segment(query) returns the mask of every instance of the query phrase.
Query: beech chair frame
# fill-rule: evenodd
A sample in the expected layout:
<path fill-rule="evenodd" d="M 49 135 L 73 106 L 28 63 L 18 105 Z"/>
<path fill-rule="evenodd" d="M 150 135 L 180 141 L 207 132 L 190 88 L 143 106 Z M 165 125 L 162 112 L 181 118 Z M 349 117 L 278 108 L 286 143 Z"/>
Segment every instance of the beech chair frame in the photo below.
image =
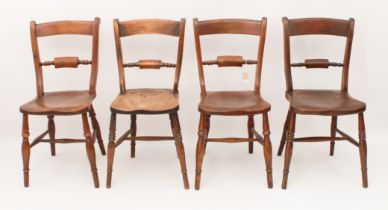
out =
<path fill-rule="evenodd" d="M 270 138 L 270 132 L 268 114 L 270 110 L 270 104 L 264 101 L 261 97 L 260 93 L 262 68 L 266 31 L 267 20 L 264 16 L 260 21 L 255 20 L 237 19 L 221 19 L 198 21 L 198 18 L 193 19 L 194 31 L 198 70 L 201 92 L 201 102 L 199 105 L 200 119 L 198 131 L 198 139 L 196 153 L 196 166 L 195 189 L 199 191 L 200 185 L 203 161 L 207 144 L 208 142 L 231 143 L 248 142 L 248 147 L 249 153 L 253 153 L 253 142 L 258 142 L 263 146 L 266 168 L 268 188 L 272 188 L 273 184 L 272 169 L 272 148 Z M 218 35 L 220 34 L 235 34 L 259 37 L 259 42 L 257 60 L 243 59 L 242 56 L 218 56 L 216 60 L 208 60 L 204 61 L 202 58 L 201 41 L 199 37 L 209 35 Z M 208 92 L 206 89 L 204 73 L 204 65 L 218 65 L 218 67 L 241 67 L 244 65 L 256 65 L 256 71 L 253 91 Z M 210 126 L 210 119 L 212 115 L 231 116 L 242 116 L 246 115 L 248 118 L 247 126 L 248 134 L 248 138 L 209 138 Z M 234 98 L 238 98 L 244 101 L 251 100 L 257 103 L 252 107 L 234 107 L 230 109 L 223 106 Z M 258 133 L 254 128 L 254 115 L 261 114 L 263 117 L 263 136 Z M 213 96 L 214 101 L 217 105 L 210 109 L 206 103 L 208 98 L 210 99 Z M 232 103 L 236 104 L 236 100 Z"/>
<path fill-rule="evenodd" d="M 105 155 L 105 149 L 99 124 L 91 101 L 96 97 L 96 84 L 98 68 L 99 27 L 100 23 L 100 19 L 95 17 L 94 21 L 59 21 L 36 24 L 35 21 L 31 21 L 30 26 L 32 50 L 33 54 L 35 70 L 36 80 L 37 97 L 30 102 L 21 106 L 19 110 L 23 113 L 22 133 L 23 140 L 22 145 L 23 169 L 24 173 L 24 186 L 29 187 L 29 171 L 30 149 L 40 143 L 50 143 L 51 153 L 52 157 L 56 155 L 56 144 L 61 143 L 85 143 L 87 155 L 91 168 L 95 187 L 99 188 L 99 181 L 97 171 L 94 143 L 97 140 L 99 146 L 102 154 Z M 38 38 L 58 35 L 83 35 L 92 37 L 92 60 L 81 60 L 77 57 L 60 57 L 56 58 L 52 61 L 41 61 L 38 43 Z M 62 68 L 76 68 L 80 65 L 90 65 L 91 69 L 89 91 L 46 92 L 44 91 L 42 67 L 54 65 L 55 69 Z M 61 116 L 82 115 L 83 129 L 85 139 L 55 138 L 55 132 L 56 130 L 54 120 L 56 115 Z M 29 128 L 28 115 L 47 115 L 48 121 L 48 129 L 37 137 L 30 144 L 29 139 Z M 73 96 L 76 97 L 81 96 L 89 98 L 82 106 L 77 107 L 73 107 L 72 101 L 67 100 Z M 44 107 L 50 103 L 58 104 L 59 100 L 65 107 L 58 108 Z M 89 113 L 91 120 L 93 131 L 91 134 L 87 114 Z M 48 134 L 50 138 L 45 138 Z"/>
<path fill-rule="evenodd" d="M 354 19 L 344 20 L 324 18 L 289 19 L 286 17 L 283 18 L 284 40 L 284 68 L 286 80 L 286 94 L 287 98 L 290 102 L 290 107 L 285 121 L 281 140 L 277 154 L 280 157 L 285 146 L 285 155 L 282 188 L 287 189 L 288 177 L 294 142 L 317 142 L 330 141 L 330 156 L 334 156 L 335 141 L 347 141 L 359 148 L 361 163 L 362 178 L 363 188 L 368 187 L 367 170 L 366 144 L 364 116 L 363 114 L 366 108 L 364 103 L 350 97 L 348 93 L 348 83 L 350 59 L 354 29 Z M 332 62 L 327 59 L 308 59 L 304 62 L 298 63 L 291 63 L 290 42 L 290 37 L 295 36 L 304 36 L 307 35 L 327 35 L 347 38 L 344 57 L 342 63 Z M 336 67 L 342 68 L 341 90 L 336 92 L 334 91 L 320 90 L 313 92 L 308 92 L 311 90 L 294 90 L 292 79 L 292 68 L 297 68 L 302 67 L 309 69 Z M 318 115 L 331 117 L 330 136 L 322 136 L 294 138 L 296 119 L 297 114 L 306 115 Z M 337 120 L 339 115 L 358 114 L 358 120 L 359 141 L 357 141 L 349 135 L 337 128 Z M 300 104 L 308 103 L 308 99 L 313 100 L 312 98 L 319 98 L 323 99 L 323 103 L 316 105 L 319 101 L 314 104 L 319 108 L 306 106 L 301 108 Z M 343 102 L 335 108 L 324 108 L 337 102 L 336 100 Z M 304 91 L 298 98 L 292 96 L 297 95 L 298 91 Z M 332 94 L 336 95 L 337 99 L 333 99 Z"/>
<path fill-rule="evenodd" d="M 115 153 L 115 148 L 125 141 L 131 141 L 131 157 L 135 158 L 136 141 L 174 141 L 176 146 L 177 153 L 180 163 L 184 186 L 185 189 L 189 189 L 189 181 L 188 183 L 184 146 L 182 140 L 181 129 L 178 116 L 179 105 L 178 100 L 178 89 L 182 63 L 185 27 L 185 19 L 183 18 L 179 21 L 156 19 L 145 19 L 122 21 L 117 19 L 113 20 L 119 78 L 120 84 L 120 94 L 112 104 L 111 109 L 110 129 L 109 136 L 108 153 L 107 188 L 111 188 L 114 155 Z M 171 36 L 178 38 L 178 47 L 176 63 L 166 63 L 159 60 L 140 60 L 136 62 L 128 63 L 124 63 L 121 42 L 121 38 L 129 36 L 140 35 L 148 35 L 146 34 Z M 168 68 L 175 68 L 174 84 L 172 89 L 126 89 L 124 68 L 133 68 L 137 67 L 142 70 Z M 168 114 L 170 119 L 173 136 L 141 136 L 137 135 L 137 115 L 149 115 Z M 130 129 L 126 131 L 123 135 L 116 139 L 116 120 L 117 114 L 125 114 L 131 116 L 131 120 Z M 127 109 L 130 105 L 125 102 L 120 102 L 119 98 L 125 98 L 127 94 L 131 94 L 127 98 L 141 101 L 141 106 L 150 105 L 144 109 L 138 107 Z M 155 101 L 151 94 L 160 95 L 159 99 L 170 97 L 174 98 L 172 102 L 167 100 L 168 104 L 173 104 L 168 106 L 159 101 Z M 148 99 L 144 96 L 151 96 Z"/>

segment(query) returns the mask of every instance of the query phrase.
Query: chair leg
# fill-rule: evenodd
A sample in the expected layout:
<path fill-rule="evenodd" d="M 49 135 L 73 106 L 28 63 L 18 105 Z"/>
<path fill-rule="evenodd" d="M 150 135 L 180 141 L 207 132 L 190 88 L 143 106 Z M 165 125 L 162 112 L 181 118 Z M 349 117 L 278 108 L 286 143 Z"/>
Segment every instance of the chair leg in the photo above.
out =
<path fill-rule="evenodd" d="M 23 139 L 22 144 L 22 151 L 23 165 L 24 187 L 28 187 L 29 185 L 29 170 L 30 152 L 29 133 L 29 129 L 28 116 L 27 114 L 23 114 L 22 131 L 22 135 Z"/>
<path fill-rule="evenodd" d="M 332 116 L 331 123 L 331 137 L 333 138 L 330 142 L 330 156 L 333 156 L 334 154 L 335 142 L 334 138 L 336 137 L 337 119 L 337 116 Z"/>
<path fill-rule="evenodd" d="M 207 143 L 207 139 L 210 131 L 210 115 L 207 115 L 206 118 L 206 132 L 205 143 L 204 150 L 204 154 L 206 154 Z"/>
<path fill-rule="evenodd" d="M 287 188 L 287 184 L 289 171 L 290 164 L 293 150 L 293 141 L 294 137 L 295 127 L 296 114 L 291 112 L 290 115 L 289 123 L 288 128 L 288 133 L 286 149 L 285 154 L 284 169 L 283 174 L 282 189 L 286 189 Z"/>
<path fill-rule="evenodd" d="M 359 123 L 358 122 L 359 136 L 359 148 L 361 163 L 362 179 L 363 187 L 366 188 L 368 187 L 367 167 L 367 146 L 366 141 L 365 126 L 363 113 L 359 113 L 358 115 L 358 119 Z"/>
<path fill-rule="evenodd" d="M 96 117 L 96 114 L 94 109 L 92 105 L 91 104 L 89 115 L 91 119 L 93 129 L 96 133 L 96 136 L 99 147 L 102 154 L 102 155 L 106 155 L 105 147 L 103 141 L 100 127 L 98 121 Z"/>
<path fill-rule="evenodd" d="M 206 115 L 201 113 L 199 125 L 198 138 L 197 146 L 196 151 L 196 170 L 195 185 L 195 189 L 198 190 L 200 189 L 201 173 L 202 169 L 202 165 L 204 156 L 205 148 L 206 126 Z"/>
<path fill-rule="evenodd" d="M 136 137 L 137 129 L 137 122 L 136 124 L 137 116 L 135 114 L 131 114 L 131 137 Z M 136 142 L 135 140 L 131 140 L 131 158 L 134 158 L 135 156 L 136 146 Z"/>
<path fill-rule="evenodd" d="M 254 117 L 253 115 L 249 115 L 248 118 L 247 126 L 248 130 L 248 138 L 251 139 L 253 138 L 253 135 L 252 128 L 254 128 Z M 248 150 L 249 154 L 252 154 L 253 152 L 253 144 L 254 142 L 252 141 L 248 143 Z"/>
<path fill-rule="evenodd" d="M 55 128 L 54 117 L 53 115 L 49 115 L 48 118 L 48 125 L 49 137 L 51 142 L 50 143 L 51 155 L 54 156 L 56 155 L 55 140 Z"/>
<path fill-rule="evenodd" d="M 90 129 L 87 115 L 86 113 L 82 113 L 82 118 L 84 135 L 86 139 L 86 150 L 89 161 L 91 168 L 92 173 L 95 187 L 98 188 L 99 186 L 99 182 L 97 170 L 96 161 L 96 156 L 92 138 L 91 137 Z"/>
<path fill-rule="evenodd" d="M 113 163 L 115 151 L 115 142 L 116 124 L 116 113 L 111 113 L 110 125 L 109 134 L 108 152 L 107 155 L 107 176 L 106 187 L 109 188 L 111 187 L 112 174 L 113 168 Z"/>
<path fill-rule="evenodd" d="M 287 140 L 289 119 L 290 119 L 290 112 L 289 110 L 284 124 L 283 131 L 280 144 L 279 146 L 277 155 L 280 156 L 281 156 Z"/>
<path fill-rule="evenodd" d="M 169 114 L 170 116 L 172 128 L 172 130 L 175 140 L 176 149 L 178 157 L 180 162 L 182 175 L 183 179 L 184 187 L 185 189 L 189 189 L 189 183 L 187 175 L 187 171 L 186 164 L 184 146 L 182 140 L 181 129 L 179 121 L 178 115 L 175 111 L 175 113 L 171 113 Z"/>
<path fill-rule="evenodd" d="M 273 186 L 272 164 L 272 148 L 270 138 L 270 128 L 269 124 L 268 113 L 266 112 L 264 113 L 263 114 L 263 144 L 265 163 L 266 164 L 267 180 L 268 188 L 272 188 Z"/>

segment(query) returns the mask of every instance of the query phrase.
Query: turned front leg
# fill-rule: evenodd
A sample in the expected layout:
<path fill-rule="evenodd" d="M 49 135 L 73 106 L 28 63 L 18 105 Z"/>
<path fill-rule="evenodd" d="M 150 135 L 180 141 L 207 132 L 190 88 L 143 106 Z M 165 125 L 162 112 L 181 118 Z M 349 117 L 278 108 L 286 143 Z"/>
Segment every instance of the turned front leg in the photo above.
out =
<path fill-rule="evenodd" d="M 29 185 L 29 170 L 30 152 L 29 133 L 29 129 L 28 116 L 27 114 L 23 114 L 22 131 L 22 135 L 23 139 L 22 144 L 22 151 L 23 165 L 24 185 L 26 187 L 30 186 Z"/>

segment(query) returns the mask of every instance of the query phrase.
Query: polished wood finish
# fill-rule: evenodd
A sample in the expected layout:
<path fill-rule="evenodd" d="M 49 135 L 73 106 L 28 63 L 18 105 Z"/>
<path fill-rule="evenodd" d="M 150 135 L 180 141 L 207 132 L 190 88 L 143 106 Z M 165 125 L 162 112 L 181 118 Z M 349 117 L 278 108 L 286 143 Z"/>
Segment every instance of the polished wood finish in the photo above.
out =
<path fill-rule="evenodd" d="M 266 17 L 259 21 L 253 20 L 231 19 L 224 19 L 199 21 L 195 17 L 194 21 L 194 30 L 199 78 L 201 90 L 201 101 L 198 107 L 200 113 L 200 117 L 196 155 L 196 166 L 195 189 L 200 190 L 202 166 L 207 143 L 212 142 L 233 143 L 248 142 L 248 149 L 249 153 L 253 153 L 253 142 L 258 142 L 263 146 L 267 175 L 267 180 L 268 188 L 272 188 L 273 184 L 272 175 L 272 151 L 270 139 L 270 132 L 268 116 L 271 107 L 270 104 L 263 99 L 260 94 L 260 86 L 263 57 L 266 34 Z M 252 35 L 260 37 L 257 60 L 246 60 L 241 56 L 218 56 L 216 60 L 203 61 L 202 56 L 200 37 L 204 35 L 215 35 L 217 34 L 233 34 Z M 227 67 L 232 66 L 237 67 L 241 67 L 245 64 L 256 64 L 256 70 L 254 87 L 252 91 L 207 91 L 206 88 L 204 74 L 204 65 L 217 65 L 220 67 Z M 247 126 L 248 130 L 248 138 L 241 138 L 237 137 L 227 138 L 209 138 L 210 122 L 210 115 L 235 116 L 247 115 L 248 120 Z M 262 113 L 263 119 L 263 137 L 254 130 L 254 115 Z"/>
<path fill-rule="evenodd" d="M 286 147 L 285 156 L 282 188 L 286 190 L 294 142 L 319 142 L 326 141 L 330 142 L 330 155 L 334 156 L 335 141 L 341 141 L 345 140 L 358 147 L 360 152 L 362 173 L 363 187 L 368 187 L 367 178 L 365 128 L 364 123 L 363 114 L 366 109 L 366 104 L 350 96 L 348 92 L 348 80 L 350 59 L 354 28 L 354 19 L 344 20 L 321 18 L 289 19 L 283 17 L 284 37 L 284 61 L 286 81 L 287 88 L 286 93 L 286 98 L 290 103 L 290 107 L 284 125 L 283 133 L 277 155 L 281 155 L 284 147 Z M 302 63 L 291 63 L 290 44 L 290 36 L 301 36 L 303 35 L 328 35 L 346 37 L 346 42 L 344 58 L 342 63 L 331 62 L 327 59 L 307 59 Z M 341 90 L 314 90 L 302 89 L 294 90 L 292 79 L 292 67 L 321 68 L 338 67 L 342 67 L 342 75 Z M 294 138 L 296 114 L 309 115 L 331 116 L 330 136 L 322 136 Z M 340 115 L 358 114 L 359 118 L 359 140 L 358 142 L 347 134 L 337 128 L 337 120 Z"/>
<path fill-rule="evenodd" d="M 85 143 L 87 154 L 91 168 L 95 187 L 98 188 L 99 184 L 94 147 L 94 142 L 97 140 L 102 154 L 105 155 L 105 150 L 100 129 L 92 103 L 96 95 L 96 84 L 98 65 L 99 26 L 100 21 L 98 17 L 93 21 L 61 21 L 37 24 L 32 20 L 30 26 L 31 40 L 35 69 L 36 79 L 37 97 L 19 107 L 23 116 L 22 137 L 23 135 L 22 151 L 24 171 L 24 186 L 29 187 L 29 166 L 30 148 L 40 143 L 50 143 L 51 155 L 56 156 L 56 144 L 61 143 Z M 77 57 L 73 56 L 65 57 L 58 57 L 51 61 L 41 62 L 38 44 L 38 37 L 44 37 L 58 35 L 87 35 L 92 37 L 92 60 L 81 60 Z M 46 92 L 44 91 L 42 67 L 54 65 L 57 68 L 76 68 L 80 65 L 91 65 L 91 70 L 89 86 L 89 90 Z M 56 138 L 56 130 L 54 116 L 61 115 L 78 115 L 82 115 L 82 119 L 85 139 Z M 29 139 L 28 115 L 45 115 L 48 119 L 48 129 L 36 138 L 30 144 Z M 92 123 L 93 133 L 91 133 L 88 120 L 87 113 L 89 113 Z M 48 133 L 50 139 L 44 139 Z"/>
<path fill-rule="evenodd" d="M 365 103 L 353 98 L 346 92 L 337 91 L 331 90 L 294 90 L 285 94 L 290 103 L 293 110 L 299 114 L 314 114 L 331 116 L 335 115 L 339 115 L 352 114 L 361 112 L 365 111 L 366 107 Z"/>
<path fill-rule="evenodd" d="M 39 115 L 49 114 L 52 115 L 69 115 L 80 114 L 88 111 L 96 94 L 90 94 L 89 91 L 59 91 L 57 92 L 45 92 L 43 96 L 38 96 L 30 101 L 24 104 L 20 108 L 20 112 L 25 113 Z"/>
<path fill-rule="evenodd" d="M 130 36 L 135 35 L 150 34 L 174 36 L 176 37 L 180 36 L 181 30 L 181 23 L 178 21 L 171 20 L 155 19 L 138 19 L 140 20 L 136 20 L 120 21 L 118 24 L 118 28 L 119 36 L 122 37 Z"/>
<path fill-rule="evenodd" d="M 107 188 L 111 188 L 114 155 L 115 153 L 115 148 L 125 141 L 131 141 L 131 147 L 130 154 L 133 159 L 136 153 L 136 141 L 174 141 L 176 146 L 177 155 L 180 162 L 184 188 L 189 189 L 184 148 L 178 115 L 179 105 L 179 100 L 178 87 L 181 69 L 183 52 L 185 25 L 185 18 L 178 21 L 154 19 L 119 21 L 117 19 L 113 20 L 117 59 L 120 88 L 120 93 L 111 104 L 111 116 L 108 152 Z M 171 63 L 167 63 L 157 59 L 146 59 L 131 63 L 124 63 L 121 44 L 121 38 L 126 36 L 141 35 L 143 34 L 152 34 L 173 36 L 178 38 L 178 48 L 176 64 Z M 126 89 L 124 68 L 139 67 L 139 69 L 159 69 L 163 67 L 168 68 L 175 68 L 174 86 L 170 89 Z M 137 116 L 141 114 L 147 114 L 151 115 L 162 114 L 169 114 L 171 128 L 173 136 L 137 136 Z M 130 129 L 121 136 L 116 139 L 116 118 L 117 114 L 127 114 L 131 116 Z"/>
<path fill-rule="evenodd" d="M 176 66 L 176 64 L 169 63 L 165 63 L 160 60 L 139 60 L 139 61 L 135 63 L 131 63 L 123 64 L 123 67 L 138 67 L 141 69 L 159 69 L 162 67 L 171 68 L 175 68 Z"/>
<path fill-rule="evenodd" d="M 228 55 L 230 56 L 218 56 L 216 60 L 212 60 L 204 61 L 201 63 L 204 65 L 218 65 L 218 67 L 241 67 L 244 65 L 248 65 L 257 64 L 257 61 L 255 60 L 246 60 L 241 56 L 232 56 Z"/>
<path fill-rule="evenodd" d="M 207 92 L 205 97 L 201 101 L 199 105 L 199 111 L 207 114 L 208 115 L 241 115 L 258 114 L 270 111 L 270 104 L 263 99 L 260 94 L 256 94 L 252 91 L 219 91 L 217 92 Z"/>
<path fill-rule="evenodd" d="M 41 62 L 40 65 L 43 66 L 49 66 L 54 65 L 56 69 L 57 68 L 77 68 L 79 64 L 80 65 L 88 65 L 92 64 L 92 61 L 86 60 L 81 60 L 77 57 L 55 57 L 53 61 L 49 61 Z"/>
<path fill-rule="evenodd" d="M 262 22 L 256 20 L 236 19 L 217 19 L 215 20 L 206 20 L 198 22 L 197 26 L 198 34 L 199 35 L 204 35 L 225 34 L 244 34 L 248 35 L 261 36 Z"/>
<path fill-rule="evenodd" d="M 330 62 L 328 59 L 306 59 L 305 62 L 301 63 L 293 63 L 292 62 L 291 67 L 306 67 L 307 69 L 314 68 L 321 68 L 319 69 L 326 68 L 326 69 L 329 68 L 331 66 L 341 67 L 344 65 L 341 63 Z"/>
<path fill-rule="evenodd" d="M 168 113 L 172 110 L 179 110 L 179 98 L 178 94 L 169 89 L 130 89 L 132 90 L 127 90 L 125 94 L 121 94 L 112 102 L 111 106 L 111 110 L 117 113 L 127 113 L 136 112 L 141 113 L 164 112 Z"/>

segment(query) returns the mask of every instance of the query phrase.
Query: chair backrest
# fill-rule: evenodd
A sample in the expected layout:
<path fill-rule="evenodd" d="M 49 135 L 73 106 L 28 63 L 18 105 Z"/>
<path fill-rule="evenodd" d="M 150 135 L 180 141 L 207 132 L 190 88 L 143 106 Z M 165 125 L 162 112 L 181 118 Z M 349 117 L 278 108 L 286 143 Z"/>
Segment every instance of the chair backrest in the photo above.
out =
<path fill-rule="evenodd" d="M 34 20 L 30 22 L 30 31 L 32 48 L 35 68 L 36 77 L 37 95 L 42 97 L 44 94 L 44 89 L 42 69 L 43 66 L 55 66 L 55 68 L 76 68 L 80 65 L 91 65 L 91 73 L 89 87 L 89 91 L 92 95 L 96 93 L 96 84 L 98 69 L 98 58 L 99 36 L 99 31 L 100 19 L 96 17 L 93 21 L 63 21 L 51 22 L 36 24 Z M 92 36 L 92 60 L 82 60 L 77 57 L 58 57 L 51 61 L 46 61 L 42 62 L 40 56 L 38 42 L 38 38 L 50 36 L 54 36 L 57 35 L 83 35 Z"/>
<path fill-rule="evenodd" d="M 283 19 L 284 41 L 284 60 L 287 91 L 292 91 L 293 89 L 292 75 L 291 68 L 296 67 L 304 67 L 308 69 L 316 68 L 342 67 L 342 75 L 341 92 L 348 92 L 348 79 L 351 51 L 354 29 L 354 19 L 345 20 L 322 18 L 289 19 L 285 16 Z M 344 57 L 342 63 L 332 62 L 327 59 L 307 59 L 302 63 L 291 63 L 290 46 L 290 36 L 302 36 L 304 35 L 325 35 L 346 37 L 346 44 Z"/>
<path fill-rule="evenodd" d="M 193 19 L 196 50 L 198 69 L 201 91 L 201 96 L 206 95 L 206 89 L 203 65 L 218 65 L 218 67 L 241 67 L 244 65 L 256 64 L 256 69 L 254 87 L 254 92 L 260 94 L 260 87 L 263 57 L 266 34 L 266 28 L 267 22 L 264 16 L 261 21 L 256 20 L 236 19 L 221 19 L 198 21 L 197 17 Z M 259 36 L 260 38 L 258 49 L 257 60 L 246 60 L 241 56 L 218 56 L 216 60 L 204 61 L 202 59 L 201 43 L 200 38 L 201 36 L 210 35 L 216 35 L 218 34 L 231 34 L 248 35 Z"/>
<path fill-rule="evenodd" d="M 114 28 L 114 32 L 116 47 L 117 61 L 119 74 L 120 90 L 121 93 L 125 93 L 126 91 L 125 75 L 124 68 L 137 67 L 141 69 L 159 69 L 163 67 L 168 68 L 175 68 L 175 76 L 174 81 L 173 92 L 177 93 L 178 91 L 179 82 L 181 69 L 183 53 L 184 42 L 185 24 L 185 19 L 183 18 L 179 21 L 156 19 L 146 19 L 136 20 L 120 21 L 116 18 L 113 22 Z M 175 64 L 162 62 L 161 60 L 140 60 L 136 62 L 132 63 L 124 63 L 123 58 L 122 47 L 121 42 L 121 38 L 124 37 L 136 35 L 144 35 L 147 34 L 166 35 L 168 36 L 179 37 L 178 42 L 178 46 L 177 59 Z"/>

